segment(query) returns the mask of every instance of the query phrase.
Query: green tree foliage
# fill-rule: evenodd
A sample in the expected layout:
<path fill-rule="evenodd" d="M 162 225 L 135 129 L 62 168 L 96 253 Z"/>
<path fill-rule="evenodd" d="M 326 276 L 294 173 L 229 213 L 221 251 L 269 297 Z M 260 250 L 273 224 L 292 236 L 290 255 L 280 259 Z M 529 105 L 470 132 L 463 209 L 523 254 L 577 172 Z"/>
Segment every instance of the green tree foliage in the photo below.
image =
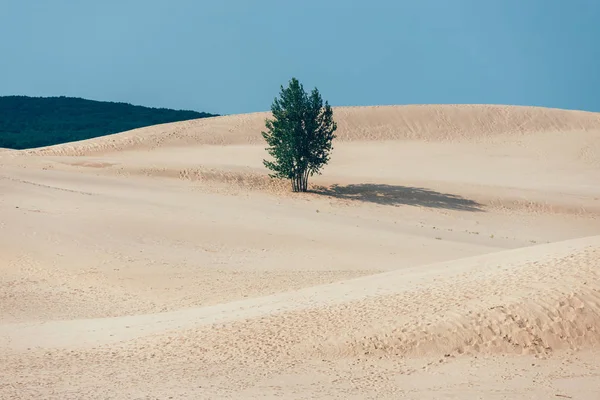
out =
<path fill-rule="evenodd" d="M 107 102 L 65 97 L 44 97 L 6 96 L 0 98 L 0 148 L 25 149 L 52 145 L 97 137 L 152 125 L 215 116 L 214 114 L 202 113 L 191 111 L 136 106 L 125 103 Z"/>
<path fill-rule="evenodd" d="M 333 112 L 327 101 L 323 107 L 323 101 L 317 87 L 309 94 L 304 91 L 303 87 L 296 78 L 291 78 L 288 88 L 281 87 L 280 97 L 276 98 L 272 104 L 271 109 L 274 119 L 266 119 L 267 132 L 261 132 L 269 147 L 265 150 L 273 157 L 274 161 L 263 160 L 264 165 L 273 172 L 269 177 L 276 178 L 290 179 L 293 192 L 306 192 L 308 187 L 308 178 L 315 173 L 319 174 L 322 167 L 328 163 L 332 146 L 332 141 L 335 137 L 334 132 L 338 127 L 333 119 Z"/>

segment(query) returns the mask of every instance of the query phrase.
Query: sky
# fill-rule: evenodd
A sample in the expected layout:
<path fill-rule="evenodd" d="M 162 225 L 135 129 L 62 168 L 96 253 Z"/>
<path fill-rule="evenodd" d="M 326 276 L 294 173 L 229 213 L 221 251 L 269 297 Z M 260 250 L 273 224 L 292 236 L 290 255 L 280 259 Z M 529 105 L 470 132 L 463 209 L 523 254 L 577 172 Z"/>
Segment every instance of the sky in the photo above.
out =
<path fill-rule="evenodd" d="M 531 105 L 600 112 L 600 0 L 297 0 L 0 0 L 0 95 L 71 96 L 97 100 L 126 102 L 139 105 L 231 114 L 269 110 L 282 85 L 286 86 L 292 77 L 298 78 L 308 92 L 316 86 L 325 100 L 334 106 L 470 103 Z"/>

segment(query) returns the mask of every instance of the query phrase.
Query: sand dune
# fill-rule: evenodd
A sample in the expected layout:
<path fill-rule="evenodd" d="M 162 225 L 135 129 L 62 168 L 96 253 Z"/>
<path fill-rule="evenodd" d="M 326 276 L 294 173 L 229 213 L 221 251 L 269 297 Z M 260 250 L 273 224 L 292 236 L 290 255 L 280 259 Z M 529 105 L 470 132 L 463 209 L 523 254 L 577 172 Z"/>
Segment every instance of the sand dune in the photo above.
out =
<path fill-rule="evenodd" d="M 227 116 L 148 127 L 101 138 L 24 151 L 0 151 L 0 398 L 362 398 L 585 398 L 598 398 L 600 326 L 600 114 L 530 107 L 479 105 L 418 105 L 414 106 L 344 107 L 333 110 L 340 129 L 331 164 L 311 182 L 312 193 L 291 195 L 287 183 L 270 180 L 261 162 L 266 155 L 260 133 L 268 113 Z"/>
<path fill-rule="evenodd" d="M 465 352 L 463 344 L 479 352 L 487 347 L 493 350 L 544 351 L 563 347 L 600 344 L 600 236 L 524 248 L 378 274 L 269 296 L 208 307 L 163 313 L 98 319 L 66 320 L 40 324 L 25 323 L 0 325 L 1 346 L 21 350 L 29 347 L 54 348 L 83 348 L 115 343 L 174 330 L 196 328 L 201 326 L 249 321 L 267 317 L 278 321 L 258 324 L 258 329 L 277 326 L 282 346 L 293 337 L 296 343 L 304 347 L 304 339 L 327 334 L 330 339 L 316 344 L 325 348 L 327 352 L 360 354 L 400 352 L 407 355 L 408 347 L 419 355 L 432 351 L 436 353 Z M 267 339 L 263 345 L 273 346 L 273 337 L 255 332 L 252 337 Z M 305 348 L 299 355 L 307 354 Z"/>
<path fill-rule="evenodd" d="M 406 106 L 336 107 L 334 111 L 338 129 L 336 133 L 340 141 L 373 140 L 417 140 L 436 141 L 485 139 L 499 135 L 520 135 L 547 132 L 600 131 L 600 115 L 588 112 L 535 107 L 492 105 L 413 105 Z M 167 146 L 255 144 L 264 144 L 260 132 L 264 129 L 264 121 L 271 113 L 257 113 L 215 117 L 160 125 L 137 129 L 109 136 L 28 151 L 27 154 L 62 155 L 85 155 L 102 154 L 129 149 L 151 149 Z"/>
<path fill-rule="evenodd" d="M 405 189 L 416 188 L 452 194 L 460 194 L 478 203 L 500 209 L 575 214 L 600 213 L 600 121 L 598 113 L 515 106 L 453 105 L 423 106 L 350 107 L 334 108 L 339 129 L 332 159 L 324 174 L 311 180 L 312 188 L 335 194 L 336 198 L 351 199 L 357 196 L 352 191 L 397 194 L 396 198 L 405 196 Z M 261 160 L 267 157 L 260 134 L 268 112 L 196 120 L 144 128 L 102 138 L 19 152 L 26 156 L 28 166 L 34 161 L 48 169 L 82 170 L 96 174 L 167 177 L 218 187 L 222 190 L 288 192 L 287 183 L 270 181 Z M 328 189 L 331 185 L 339 185 L 335 191 Z"/>
<path fill-rule="evenodd" d="M 427 373 L 459 358 L 489 355 L 528 355 L 547 369 L 548 364 L 566 360 L 560 350 L 591 351 L 600 344 L 600 236 L 475 257 L 371 276 L 267 297 L 204 308 L 165 313 L 97 320 L 58 321 L 44 324 L 13 324 L 1 326 L 2 347 L 18 354 L 28 347 L 27 360 L 31 367 L 49 369 L 59 376 L 74 369 L 82 372 L 77 384 L 85 391 L 98 382 L 84 366 L 92 364 L 121 370 L 119 381 L 127 379 L 134 382 L 140 370 L 146 379 L 162 385 L 165 369 L 186 397 L 193 398 L 192 393 L 207 393 L 219 387 L 222 377 L 227 377 L 229 391 L 241 391 L 259 380 L 299 376 L 318 362 L 321 374 L 337 376 L 345 369 L 367 377 L 367 386 L 379 397 L 391 398 L 399 393 L 387 381 L 397 375 L 409 375 L 416 380 L 430 379 Z M 335 382 L 308 390 L 313 393 L 334 393 L 345 388 L 342 382 Z M 551 376 L 544 377 L 536 374 L 543 384 L 539 394 L 552 393 Z M 484 366 L 501 372 L 498 361 L 491 360 Z M 54 385 L 56 377 L 47 377 L 36 384 Z M 469 397 L 482 392 L 465 389 L 461 396 Z M 15 355 L 10 363 L 22 363 L 26 361 Z M 201 376 L 203 392 L 195 387 Z M 515 357 L 511 362 L 518 365 L 524 359 Z M 113 389 L 107 389 L 111 395 L 123 395 Z M 436 392 L 434 386 L 428 389 L 428 397 Z M 186 369 L 193 365 L 193 378 Z M 126 391 L 138 386 L 127 384 Z M 35 375 L 20 378 L 35 379 Z"/>

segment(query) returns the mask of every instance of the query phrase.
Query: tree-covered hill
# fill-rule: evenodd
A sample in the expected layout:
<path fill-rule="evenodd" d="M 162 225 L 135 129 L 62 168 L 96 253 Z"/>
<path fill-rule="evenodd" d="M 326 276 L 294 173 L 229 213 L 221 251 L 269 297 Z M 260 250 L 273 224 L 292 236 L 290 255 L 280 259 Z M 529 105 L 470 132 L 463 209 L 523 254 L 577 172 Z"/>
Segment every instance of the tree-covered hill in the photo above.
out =
<path fill-rule="evenodd" d="M 217 115 L 202 112 L 145 107 L 122 103 L 89 100 L 80 98 L 63 97 L 0 96 L 0 148 L 25 149 L 45 146 L 87 139 L 157 124 L 209 117 Z"/>

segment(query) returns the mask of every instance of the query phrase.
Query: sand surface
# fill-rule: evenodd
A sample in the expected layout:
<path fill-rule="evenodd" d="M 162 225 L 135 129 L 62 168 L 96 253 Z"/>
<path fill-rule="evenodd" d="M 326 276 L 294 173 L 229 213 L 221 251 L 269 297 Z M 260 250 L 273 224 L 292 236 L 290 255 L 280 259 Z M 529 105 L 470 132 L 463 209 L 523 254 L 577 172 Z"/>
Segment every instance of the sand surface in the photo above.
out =
<path fill-rule="evenodd" d="M 339 128 L 330 165 L 311 181 L 311 193 L 292 194 L 288 183 L 269 180 L 261 160 L 267 156 L 260 133 L 268 113 L 228 116 L 160 125 L 84 141 L 24 151 L 0 150 L 0 399 L 196 399 L 203 398 L 480 399 L 600 399 L 600 114 L 529 107 L 469 105 L 334 108 Z"/>

